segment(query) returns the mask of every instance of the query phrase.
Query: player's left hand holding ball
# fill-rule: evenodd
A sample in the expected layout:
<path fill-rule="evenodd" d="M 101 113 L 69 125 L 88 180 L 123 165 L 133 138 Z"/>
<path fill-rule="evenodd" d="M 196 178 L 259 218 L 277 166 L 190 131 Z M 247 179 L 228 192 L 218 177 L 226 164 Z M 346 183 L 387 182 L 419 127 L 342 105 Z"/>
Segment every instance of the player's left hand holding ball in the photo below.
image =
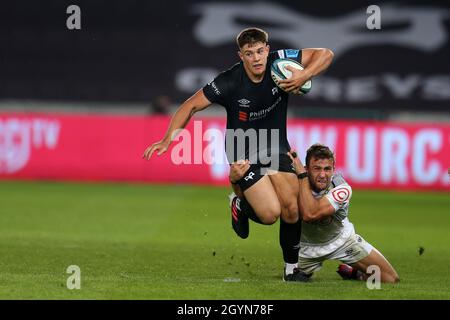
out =
<path fill-rule="evenodd" d="M 292 72 L 292 76 L 289 78 L 284 80 L 280 80 L 279 82 L 279 86 L 283 88 L 284 91 L 294 93 L 298 91 L 311 77 L 309 73 L 307 71 L 298 69 L 288 65 L 284 68 Z"/>

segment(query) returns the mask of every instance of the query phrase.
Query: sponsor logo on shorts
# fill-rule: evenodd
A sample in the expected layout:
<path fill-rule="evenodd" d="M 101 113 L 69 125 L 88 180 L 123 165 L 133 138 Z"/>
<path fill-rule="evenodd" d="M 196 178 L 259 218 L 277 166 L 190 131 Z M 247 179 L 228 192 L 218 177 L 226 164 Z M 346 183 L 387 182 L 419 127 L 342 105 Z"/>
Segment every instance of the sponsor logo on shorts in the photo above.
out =
<path fill-rule="evenodd" d="M 251 179 L 252 180 L 253 180 L 253 176 L 256 174 L 254 172 L 250 172 L 245 178 L 244 176 L 244 180 L 247 181 Z"/>

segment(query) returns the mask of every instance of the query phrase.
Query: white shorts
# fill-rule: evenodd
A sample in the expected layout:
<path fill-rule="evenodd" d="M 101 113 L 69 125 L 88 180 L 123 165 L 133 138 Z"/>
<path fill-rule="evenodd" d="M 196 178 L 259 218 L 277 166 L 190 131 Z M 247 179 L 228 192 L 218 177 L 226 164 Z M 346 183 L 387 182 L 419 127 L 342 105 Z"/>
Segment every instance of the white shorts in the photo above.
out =
<path fill-rule="evenodd" d="M 317 257 L 309 257 L 302 254 L 302 249 L 306 249 L 306 251 L 311 251 L 311 249 L 315 250 L 316 248 L 312 246 L 308 248 L 301 248 L 299 256 L 299 269 L 305 273 L 309 274 L 319 270 L 322 266 L 324 260 L 338 260 L 347 264 L 353 264 L 363 259 L 369 255 L 373 248 L 373 246 L 367 242 L 360 236 L 357 234 L 353 234 L 340 246 L 334 251 L 325 255 Z M 316 250 L 320 250 L 319 245 Z"/>

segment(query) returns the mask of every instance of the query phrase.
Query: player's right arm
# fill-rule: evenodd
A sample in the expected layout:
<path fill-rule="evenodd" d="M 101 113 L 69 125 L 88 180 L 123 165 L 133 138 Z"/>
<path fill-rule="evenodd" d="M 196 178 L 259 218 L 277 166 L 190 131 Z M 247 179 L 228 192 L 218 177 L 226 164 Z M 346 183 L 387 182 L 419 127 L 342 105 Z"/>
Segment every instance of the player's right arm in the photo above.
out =
<path fill-rule="evenodd" d="M 352 192 L 350 186 L 346 183 L 338 186 L 329 191 L 326 195 L 318 198 L 313 197 L 311 185 L 308 178 L 301 178 L 299 181 L 299 208 L 302 214 L 302 220 L 306 222 L 311 222 L 321 220 L 333 215 L 341 208 L 348 204 L 350 200 Z M 292 160 L 295 171 L 297 175 L 305 173 L 306 170 L 301 161 L 297 156 L 293 156 L 294 151 L 287 153 Z"/>
<path fill-rule="evenodd" d="M 155 143 L 150 146 L 144 151 L 143 158 L 149 160 L 154 152 L 157 152 L 158 156 L 166 152 L 176 135 L 176 131 L 185 127 L 188 123 L 193 114 L 199 111 L 206 109 L 211 103 L 206 97 L 202 89 L 200 89 L 192 96 L 183 103 L 182 103 L 173 116 L 170 123 L 167 131 L 163 139 Z"/>

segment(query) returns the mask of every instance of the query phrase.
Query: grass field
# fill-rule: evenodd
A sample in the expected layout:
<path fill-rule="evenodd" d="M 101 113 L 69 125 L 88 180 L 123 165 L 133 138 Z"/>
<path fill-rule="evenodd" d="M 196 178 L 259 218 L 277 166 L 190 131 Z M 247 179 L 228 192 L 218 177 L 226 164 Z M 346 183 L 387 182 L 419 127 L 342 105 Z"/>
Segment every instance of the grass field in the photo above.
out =
<path fill-rule="evenodd" d="M 363 282 L 342 281 L 335 272 L 337 262 L 327 262 L 311 283 L 285 283 L 280 280 L 283 266 L 278 240 L 278 224 L 271 226 L 250 225 L 250 237 L 245 240 L 239 239 L 231 229 L 226 188 L 179 186 L 161 186 L 118 184 L 83 184 L 31 182 L 0 182 L 0 299 L 450 299 L 450 194 L 376 192 L 355 190 L 353 195 L 350 217 L 358 233 L 380 250 L 391 262 L 400 274 L 401 282 L 397 285 L 382 285 L 381 290 L 369 290 Z M 68 265 L 78 265 L 81 270 L 81 290 L 68 290 L 66 286 Z M 419 247 L 425 248 L 423 254 L 419 256 Z"/>

